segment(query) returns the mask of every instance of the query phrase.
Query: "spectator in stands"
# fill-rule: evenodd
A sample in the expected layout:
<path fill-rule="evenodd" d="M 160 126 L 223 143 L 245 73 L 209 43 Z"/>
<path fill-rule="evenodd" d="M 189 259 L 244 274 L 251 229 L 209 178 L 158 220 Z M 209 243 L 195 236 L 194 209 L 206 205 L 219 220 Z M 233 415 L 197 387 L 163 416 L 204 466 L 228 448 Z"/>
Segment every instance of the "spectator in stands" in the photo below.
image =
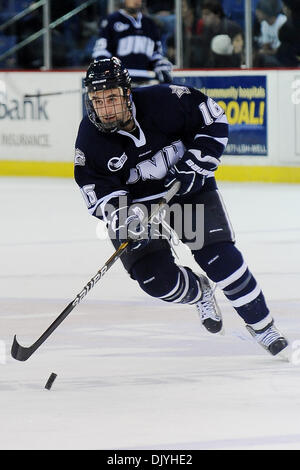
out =
<path fill-rule="evenodd" d="M 123 0 L 121 3 L 122 8 L 118 11 L 110 15 L 102 21 L 100 34 L 94 46 L 92 57 L 99 59 L 109 58 L 113 56 L 119 57 L 133 79 L 135 84 L 146 84 L 151 83 L 151 77 L 150 71 L 154 71 L 159 82 L 171 82 L 171 76 L 172 64 L 163 56 L 161 42 L 158 27 L 150 17 L 142 14 L 142 0 Z"/>
<path fill-rule="evenodd" d="M 147 2 L 147 10 L 152 18 L 158 25 L 160 29 L 161 34 L 161 38 L 163 53 L 166 54 L 167 44 L 168 39 L 175 35 L 175 19 L 174 4 L 174 0 L 152 0 Z"/>
<path fill-rule="evenodd" d="M 233 49 L 233 54 L 236 55 L 239 64 L 238 67 L 242 67 L 245 66 L 245 61 L 246 61 L 245 57 L 244 40 L 244 36 L 242 32 L 240 32 L 235 35 L 232 39 Z"/>
<path fill-rule="evenodd" d="M 218 35 L 227 35 L 231 40 L 239 34 L 242 34 L 242 29 L 238 24 L 228 19 L 225 15 L 220 1 L 216 0 L 204 0 L 202 7 L 202 18 L 196 22 L 195 33 L 196 31 L 196 36 L 193 41 L 192 61 L 191 66 L 196 67 L 206 67 L 211 66 L 211 43 L 213 38 Z"/>
<path fill-rule="evenodd" d="M 233 36 L 232 40 L 233 48 L 233 53 L 235 54 L 239 54 L 241 55 L 241 59 L 243 58 L 244 50 L 244 38 L 242 33 L 240 32 Z"/>
<path fill-rule="evenodd" d="M 74 67 L 83 66 L 85 67 L 90 64 L 93 47 L 98 37 L 99 29 L 99 21 L 101 16 L 101 12 L 104 11 L 104 2 L 101 2 L 92 4 L 75 16 L 72 26 L 71 33 L 74 40 L 74 46 L 68 50 L 68 64 Z M 76 31 L 73 30 L 76 26 Z M 105 16 L 104 12 L 103 16 Z"/>
<path fill-rule="evenodd" d="M 226 16 L 230 19 L 236 22 L 240 25 L 243 30 L 245 29 L 245 1 L 243 0 L 222 0 L 222 5 Z M 251 3 L 252 17 L 254 21 L 255 15 L 256 5 L 258 1 L 259 0 L 252 0 Z"/>
<path fill-rule="evenodd" d="M 241 27 L 235 22 L 230 20 L 226 17 L 222 6 L 219 0 L 204 0 L 202 7 L 203 33 L 201 33 L 211 40 L 215 35 L 224 34 L 228 34 L 232 38 L 238 32 L 242 31 Z"/>
<path fill-rule="evenodd" d="M 182 51 L 183 49 L 182 65 L 184 68 L 193 66 L 191 65 L 193 46 L 193 39 L 195 20 L 195 16 L 194 9 L 191 4 L 191 0 L 181 0 L 182 22 Z"/>
<path fill-rule="evenodd" d="M 300 67 L 300 0 L 283 0 L 283 11 L 287 18 L 287 21 L 280 27 L 278 34 L 280 44 L 276 52 L 276 57 L 282 66 Z"/>
<path fill-rule="evenodd" d="M 234 47 L 233 40 L 226 34 L 222 34 L 214 36 L 211 42 L 211 47 L 210 56 L 208 60 L 208 66 L 214 68 L 227 68 L 225 67 L 237 68 L 241 67 L 242 63 L 243 38 L 236 37 Z"/>
<path fill-rule="evenodd" d="M 256 16 L 260 24 L 260 34 L 257 39 L 258 47 L 255 54 L 254 61 L 254 65 L 260 67 L 275 67 L 280 65 L 280 63 L 276 56 L 278 47 L 280 46 L 279 34 L 278 33 L 282 25 L 286 22 L 287 18 L 284 14 L 281 13 L 281 4 L 280 0 L 259 0 L 256 9 Z"/>
<path fill-rule="evenodd" d="M 51 30 L 52 60 L 53 67 L 64 67 L 68 66 L 68 52 L 74 45 L 76 31 L 73 29 L 73 35 L 70 27 L 71 21 L 64 23 L 57 27 Z M 30 68 L 34 69 L 43 67 L 44 63 L 43 52 L 43 37 L 42 36 L 18 51 L 17 55 L 18 61 L 18 65 L 23 68 Z M 43 28 L 43 23 L 40 9 L 36 9 L 16 23 L 17 42 L 20 42 Z M 76 0 L 52 0 L 51 3 L 51 21 L 56 20 L 76 7 Z"/>
<path fill-rule="evenodd" d="M 182 9 L 183 29 L 183 37 L 186 38 L 184 37 L 190 38 L 193 34 L 195 19 L 194 10 L 191 5 L 191 1 L 189 0 L 182 0 Z"/>
<path fill-rule="evenodd" d="M 166 44 L 166 56 L 169 61 L 173 64 L 177 63 L 176 62 L 176 51 L 175 40 L 174 36 L 169 37 Z"/>

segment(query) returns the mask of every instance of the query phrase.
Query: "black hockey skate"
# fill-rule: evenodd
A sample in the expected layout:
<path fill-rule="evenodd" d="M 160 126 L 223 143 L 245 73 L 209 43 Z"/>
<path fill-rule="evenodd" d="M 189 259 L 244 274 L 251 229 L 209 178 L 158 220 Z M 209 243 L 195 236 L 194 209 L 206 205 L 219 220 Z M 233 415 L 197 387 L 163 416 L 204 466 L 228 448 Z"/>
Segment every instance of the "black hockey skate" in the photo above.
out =
<path fill-rule="evenodd" d="M 223 325 L 221 313 L 215 298 L 214 293 L 209 281 L 206 276 L 199 274 L 198 278 L 202 292 L 202 296 L 200 300 L 196 303 L 197 310 L 202 324 L 210 333 L 223 333 Z"/>
<path fill-rule="evenodd" d="M 267 326 L 260 330 L 256 330 L 250 325 L 246 325 L 246 327 L 249 332 L 262 347 L 268 351 L 274 356 L 280 353 L 284 349 L 289 345 L 287 340 L 274 325 L 274 320 L 272 320 Z"/>

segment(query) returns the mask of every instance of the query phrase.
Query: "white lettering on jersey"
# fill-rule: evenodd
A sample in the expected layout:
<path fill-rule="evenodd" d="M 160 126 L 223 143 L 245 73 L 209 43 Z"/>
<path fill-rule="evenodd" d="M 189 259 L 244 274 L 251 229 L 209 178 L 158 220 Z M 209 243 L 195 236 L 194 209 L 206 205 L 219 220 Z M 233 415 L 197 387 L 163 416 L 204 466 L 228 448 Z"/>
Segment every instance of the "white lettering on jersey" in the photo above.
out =
<path fill-rule="evenodd" d="M 118 45 L 117 56 L 125 56 L 131 54 L 139 54 L 139 53 L 147 55 L 150 58 L 153 54 L 155 44 L 153 40 L 147 37 L 143 36 L 128 36 L 120 39 Z"/>
<path fill-rule="evenodd" d="M 213 123 L 215 119 L 216 119 L 221 116 L 224 112 L 223 108 L 217 104 L 214 100 L 209 97 L 207 101 L 207 106 L 205 102 L 202 102 L 199 106 L 199 108 L 202 114 L 204 121 L 207 126 Z"/>
<path fill-rule="evenodd" d="M 128 29 L 129 29 L 130 25 L 128 24 L 127 24 L 120 22 L 116 22 L 113 27 L 116 32 L 122 32 Z"/>
<path fill-rule="evenodd" d="M 150 159 L 142 162 L 136 165 L 138 172 L 141 176 L 144 181 L 150 179 L 156 179 L 158 180 L 163 178 L 166 173 L 168 169 L 166 161 L 164 157 L 163 151 L 159 151 Z"/>
<path fill-rule="evenodd" d="M 127 184 L 133 184 L 142 179 L 143 181 L 148 180 L 154 179 L 159 180 L 164 178 L 167 172 L 182 156 L 185 150 L 184 144 L 180 141 L 177 141 L 159 151 L 150 159 L 145 160 L 137 164 L 135 168 L 130 169 L 130 175 L 127 181 Z"/>

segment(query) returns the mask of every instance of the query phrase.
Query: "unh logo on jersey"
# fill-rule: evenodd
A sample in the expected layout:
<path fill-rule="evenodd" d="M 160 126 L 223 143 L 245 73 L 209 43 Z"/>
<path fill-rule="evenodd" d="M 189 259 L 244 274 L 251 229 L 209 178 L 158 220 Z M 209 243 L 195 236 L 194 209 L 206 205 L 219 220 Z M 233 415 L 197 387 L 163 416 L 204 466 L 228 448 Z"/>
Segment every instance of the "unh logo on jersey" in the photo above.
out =
<path fill-rule="evenodd" d="M 124 152 L 120 157 L 112 157 L 108 162 L 108 166 L 109 170 L 113 172 L 117 171 L 121 169 L 125 163 L 128 157 L 127 156 Z"/>
<path fill-rule="evenodd" d="M 158 180 L 164 178 L 168 170 L 183 156 L 185 149 L 183 142 L 179 140 L 170 144 L 157 152 L 152 158 L 144 160 L 137 164 L 135 168 L 131 168 L 129 177 L 126 183 L 131 184 L 137 183 L 141 179 L 144 181 L 153 179 Z"/>
<path fill-rule="evenodd" d="M 117 53 L 116 55 L 120 57 L 129 55 L 130 54 L 144 54 L 151 58 L 153 54 L 154 50 L 155 43 L 151 38 L 141 35 L 132 35 L 121 38 L 118 43 Z"/>
<path fill-rule="evenodd" d="M 116 32 L 122 32 L 128 29 L 129 29 L 130 25 L 129 24 L 125 24 L 121 22 L 116 22 L 113 27 Z"/>

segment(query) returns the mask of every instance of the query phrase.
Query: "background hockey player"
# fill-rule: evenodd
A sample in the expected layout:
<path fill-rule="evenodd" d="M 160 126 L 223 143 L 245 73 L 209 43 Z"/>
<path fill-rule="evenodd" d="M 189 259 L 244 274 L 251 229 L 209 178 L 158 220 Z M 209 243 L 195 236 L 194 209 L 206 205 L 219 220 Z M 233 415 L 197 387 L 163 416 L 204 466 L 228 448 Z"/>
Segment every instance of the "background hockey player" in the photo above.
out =
<path fill-rule="evenodd" d="M 152 19 L 141 12 L 142 4 L 142 0 L 125 0 L 121 2 L 122 8 L 118 11 L 110 15 L 102 21 L 99 37 L 94 46 L 92 57 L 97 59 L 110 58 L 115 55 L 120 58 L 123 64 L 128 70 L 132 79 L 137 85 L 149 82 L 153 78 L 150 71 L 154 71 L 158 82 L 170 83 L 172 81 L 171 77 L 172 65 L 162 54 L 162 47 L 158 28 Z"/>
<path fill-rule="evenodd" d="M 149 237 L 145 237 L 140 221 L 143 215 L 137 208 L 138 203 L 149 203 L 160 197 L 175 179 L 181 182 L 180 190 L 173 200 L 182 208 L 182 215 L 188 206 L 195 220 L 201 203 L 204 207 L 204 241 L 201 247 L 191 248 L 195 260 L 205 273 L 223 292 L 256 340 L 274 356 L 287 347 L 287 341 L 276 328 L 260 288 L 235 244 L 234 234 L 214 176 L 228 139 L 228 125 L 223 109 L 210 98 L 193 88 L 173 85 L 161 85 L 131 89 L 131 82 L 128 72 L 117 58 L 94 61 L 87 71 L 85 82 L 87 90 L 87 115 L 81 122 L 76 143 L 75 175 L 91 214 L 106 221 L 115 248 L 126 238 L 131 239 L 130 251 L 121 258 L 126 270 L 147 294 L 167 302 L 194 304 L 197 308 L 203 325 L 213 334 L 222 330 L 222 319 L 209 283 L 205 276 L 175 263 L 168 240 L 150 237 L 154 234 L 148 226 Z M 182 242 L 188 243 L 183 229 Z M 136 221 L 135 230 L 131 228 L 132 221 Z"/>

